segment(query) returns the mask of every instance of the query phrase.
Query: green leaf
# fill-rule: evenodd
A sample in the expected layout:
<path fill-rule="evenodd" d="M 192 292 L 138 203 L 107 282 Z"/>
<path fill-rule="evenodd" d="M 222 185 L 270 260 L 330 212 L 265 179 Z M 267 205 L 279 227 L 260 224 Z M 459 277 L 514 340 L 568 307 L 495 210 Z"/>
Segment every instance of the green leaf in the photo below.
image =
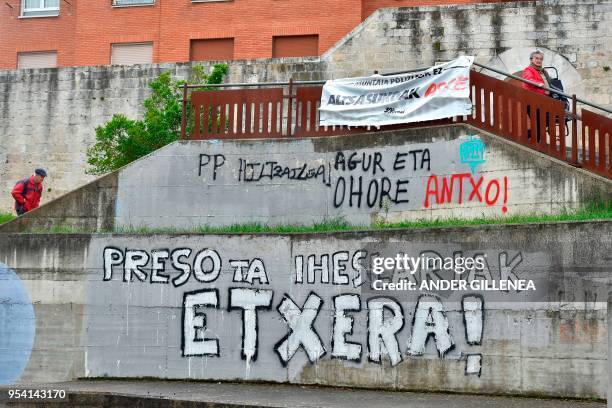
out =
<path fill-rule="evenodd" d="M 142 120 L 132 120 L 121 114 L 115 114 L 107 124 L 95 128 L 96 142 L 87 150 L 87 162 L 91 167 L 85 171 L 90 174 L 102 174 L 116 170 L 178 139 L 180 132 L 182 109 L 182 87 L 184 83 L 195 84 L 217 84 L 222 82 L 224 77 L 228 72 L 228 66 L 224 64 L 214 65 L 209 75 L 201 64 L 193 65 L 190 81 L 176 80 L 172 78 L 170 71 L 163 72 L 149 84 L 151 95 L 143 101 L 144 113 Z"/>

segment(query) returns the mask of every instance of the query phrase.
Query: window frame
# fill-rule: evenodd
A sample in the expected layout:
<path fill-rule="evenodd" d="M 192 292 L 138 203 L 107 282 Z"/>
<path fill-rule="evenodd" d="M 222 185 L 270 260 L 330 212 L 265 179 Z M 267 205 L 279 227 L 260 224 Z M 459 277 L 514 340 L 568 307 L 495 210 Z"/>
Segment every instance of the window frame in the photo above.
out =
<path fill-rule="evenodd" d="M 20 17 L 32 18 L 39 17 L 48 17 L 59 16 L 60 12 L 60 6 L 61 0 L 58 0 L 58 7 L 28 8 L 26 10 L 26 0 L 21 0 L 21 10 Z M 29 15 L 25 13 L 39 13 L 41 12 L 46 12 L 46 14 L 34 15 Z M 37 0 L 40 4 L 44 4 L 45 0 Z"/>
<path fill-rule="evenodd" d="M 111 7 L 116 8 L 140 7 L 155 6 L 156 2 L 156 0 L 140 0 L 141 2 L 140 3 L 128 4 L 117 4 L 117 0 L 111 0 Z"/>

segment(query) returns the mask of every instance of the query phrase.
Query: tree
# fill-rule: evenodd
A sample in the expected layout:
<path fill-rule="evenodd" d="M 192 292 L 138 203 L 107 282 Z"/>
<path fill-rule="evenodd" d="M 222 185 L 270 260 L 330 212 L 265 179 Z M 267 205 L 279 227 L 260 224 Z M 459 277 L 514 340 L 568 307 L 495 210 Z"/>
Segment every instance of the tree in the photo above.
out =
<path fill-rule="evenodd" d="M 113 171 L 170 143 L 177 140 L 180 134 L 182 103 L 182 87 L 186 81 L 173 79 L 167 70 L 149 84 L 153 94 L 143 101 L 145 112 L 142 120 L 129 119 L 124 114 L 115 114 L 109 122 L 95 129 L 96 141 L 87 151 L 87 162 L 91 166 L 86 172 L 90 174 L 101 174 Z M 202 65 L 194 65 L 192 77 L 187 82 L 191 84 L 220 84 L 228 71 L 228 66 L 224 64 L 216 64 L 208 75 Z M 208 89 L 204 87 L 197 89 Z"/>

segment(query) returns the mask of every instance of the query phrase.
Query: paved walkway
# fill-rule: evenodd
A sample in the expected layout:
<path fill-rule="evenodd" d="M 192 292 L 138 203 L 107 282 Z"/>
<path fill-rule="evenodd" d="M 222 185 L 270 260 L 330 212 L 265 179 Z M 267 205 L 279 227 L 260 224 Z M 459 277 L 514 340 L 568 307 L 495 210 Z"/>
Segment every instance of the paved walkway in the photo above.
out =
<path fill-rule="evenodd" d="M 605 408 L 605 403 L 573 400 L 521 398 L 431 393 L 417 393 L 361 390 L 289 385 L 190 382 L 176 381 L 149 381 L 102 380 L 98 381 L 81 381 L 51 384 L 49 388 L 64 389 L 70 393 L 80 394 L 80 405 L 85 403 L 82 398 L 92 398 L 91 405 L 97 405 L 100 400 L 96 400 L 96 396 L 106 395 L 105 406 L 109 403 L 109 396 L 115 399 L 113 406 L 131 405 L 138 399 L 157 399 L 190 402 L 186 404 L 175 404 L 171 406 L 198 406 L 197 402 L 202 402 L 207 407 L 264 407 L 301 408 L 327 407 L 340 408 L 372 408 L 376 407 L 393 408 L 474 408 L 485 407 L 518 408 Z M 163 406 L 150 400 L 145 405 Z M 48 388 L 39 384 L 30 388 Z M 4 395 L 7 387 L 0 387 Z M 122 397 L 125 402 L 120 404 Z"/>

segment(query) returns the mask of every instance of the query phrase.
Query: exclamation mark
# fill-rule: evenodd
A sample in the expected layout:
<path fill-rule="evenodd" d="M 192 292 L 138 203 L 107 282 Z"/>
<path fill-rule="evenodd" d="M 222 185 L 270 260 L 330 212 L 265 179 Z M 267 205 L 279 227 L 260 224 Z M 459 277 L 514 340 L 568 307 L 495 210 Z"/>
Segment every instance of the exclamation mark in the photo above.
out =
<path fill-rule="evenodd" d="M 482 341 L 484 316 L 484 298 L 480 295 L 465 295 L 462 300 L 462 304 L 467 343 L 471 346 L 481 345 Z M 465 371 L 466 375 L 476 375 L 480 376 L 482 367 L 482 354 L 467 354 L 466 369 Z"/>
<path fill-rule="evenodd" d="M 504 192 L 503 199 L 504 204 L 502 208 L 502 212 L 505 213 L 509 210 L 507 209 L 508 195 L 508 177 L 506 176 L 504 176 L 503 180 L 504 188 Z"/>

